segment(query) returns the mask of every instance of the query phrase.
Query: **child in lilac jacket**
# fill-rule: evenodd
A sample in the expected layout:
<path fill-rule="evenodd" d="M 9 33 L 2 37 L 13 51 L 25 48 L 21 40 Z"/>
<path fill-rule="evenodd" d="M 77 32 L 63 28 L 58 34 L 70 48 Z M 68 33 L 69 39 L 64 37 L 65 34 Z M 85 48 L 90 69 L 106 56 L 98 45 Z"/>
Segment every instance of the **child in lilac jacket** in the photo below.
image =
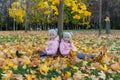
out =
<path fill-rule="evenodd" d="M 68 32 L 64 32 L 63 35 L 63 39 L 61 40 L 60 47 L 60 52 L 64 57 L 65 55 L 65 57 L 69 55 L 71 49 L 73 51 L 77 51 L 77 50 L 73 43 L 69 41 L 73 40 L 72 39 L 72 33 Z M 86 57 L 92 58 L 92 59 L 96 56 L 92 55 L 84 54 L 77 53 L 77 55 L 76 56 L 81 59 L 84 59 Z"/>
<path fill-rule="evenodd" d="M 50 38 L 48 42 L 48 45 L 45 50 L 43 50 L 41 51 L 45 54 L 40 54 L 41 58 L 43 56 L 49 55 L 50 56 L 55 56 L 57 53 L 59 45 L 59 36 L 57 34 L 58 30 L 56 29 L 50 29 L 48 32 Z"/>
<path fill-rule="evenodd" d="M 70 41 L 72 37 L 72 33 L 66 32 L 64 32 L 63 35 L 63 39 L 61 40 L 60 47 L 60 51 L 63 56 L 67 56 L 72 48 L 73 51 L 77 51 L 77 50 L 73 43 L 70 42 Z"/>

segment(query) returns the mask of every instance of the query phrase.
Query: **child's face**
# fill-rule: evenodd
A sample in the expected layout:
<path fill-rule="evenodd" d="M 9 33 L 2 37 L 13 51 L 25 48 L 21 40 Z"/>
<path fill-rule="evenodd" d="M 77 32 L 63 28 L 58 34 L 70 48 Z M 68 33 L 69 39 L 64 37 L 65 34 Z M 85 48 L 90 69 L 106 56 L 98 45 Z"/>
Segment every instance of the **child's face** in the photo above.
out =
<path fill-rule="evenodd" d="M 65 38 L 64 36 L 64 41 L 69 42 L 70 41 L 70 37 L 66 36 Z"/>
<path fill-rule="evenodd" d="M 50 39 L 55 39 L 56 36 L 53 34 L 48 35 L 50 36 Z"/>

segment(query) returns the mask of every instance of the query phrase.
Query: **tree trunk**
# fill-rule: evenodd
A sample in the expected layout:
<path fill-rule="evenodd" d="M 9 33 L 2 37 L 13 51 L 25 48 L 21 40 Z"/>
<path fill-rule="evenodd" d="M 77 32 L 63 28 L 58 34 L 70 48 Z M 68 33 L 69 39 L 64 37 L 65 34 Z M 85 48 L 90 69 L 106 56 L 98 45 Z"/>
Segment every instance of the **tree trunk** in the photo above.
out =
<path fill-rule="evenodd" d="M 106 23 L 106 33 L 109 34 L 111 33 L 110 28 L 110 21 L 109 21 L 107 22 Z"/>
<path fill-rule="evenodd" d="M 58 33 L 60 37 L 60 40 L 62 38 L 63 30 L 63 21 L 64 23 L 63 19 L 64 7 L 64 0 L 61 0 L 59 6 L 59 8 L 58 13 L 59 11 L 58 20 Z"/>
<path fill-rule="evenodd" d="M 30 1 L 28 0 L 26 0 L 26 11 L 25 24 L 25 32 L 27 32 L 28 28 L 28 19 L 30 6 Z"/>
<path fill-rule="evenodd" d="M 107 1 L 106 6 L 107 6 L 106 11 L 106 19 L 108 16 L 108 20 L 106 22 L 106 33 L 108 34 L 112 33 L 110 31 L 111 27 L 110 23 L 110 19 L 109 6 Z"/>
<path fill-rule="evenodd" d="M 102 23 L 102 0 L 100 0 L 99 3 L 99 35 L 101 35 L 101 31 Z"/>

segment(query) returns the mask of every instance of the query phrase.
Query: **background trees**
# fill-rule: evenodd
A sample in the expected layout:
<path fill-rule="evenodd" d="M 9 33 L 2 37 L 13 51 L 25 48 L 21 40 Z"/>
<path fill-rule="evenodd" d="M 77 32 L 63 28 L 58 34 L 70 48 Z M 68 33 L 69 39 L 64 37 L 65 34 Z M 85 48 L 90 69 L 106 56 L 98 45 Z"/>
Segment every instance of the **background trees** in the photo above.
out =
<path fill-rule="evenodd" d="M 10 16 L 8 8 L 11 9 L 14 2 L 20 2 L 21 9 L 27 12 L 27 15 L 25 16 L 20 20 L 24 20 L 22 22 L 18 23 L 18 17 L 17 20 L 16 20 L 18 24 L 18 29 L 22 29 L 26 28 L 27 29 L 26 27 L 28 24 L 28 28 L 38 29 L 43 29 L 45 30 L 51 28 L 55 28 L 57 27 L 58 17 L 58 9 L 60 1 L 61 0 L 4 0 L 6 1 L 2 0 L 0 2 L 4 2 L 5 4 L 2 8 L 2 14 L 3 12 L 1 19 L 4 25 L 1 25 L 4 27 L 1 27 L 5 30 L 6 28 L 10 30 L 10 29 L 14 29 L 11 27 L 13 27 L 14 17 L 12 17 Z M 98 22 L 99 4 L 99 0 L 64 0 L 64 29 L 78 29 L 82 28 L 82 29 L 86 28 L 85 25 L 88 28 L 97 29 L 98 27 Z M 120 24 L 119 21 L 120 17 L 119 12 L 120 14 L 119 5 L 120 1 L 118 0 L 103 0 L 102 9 L 102 28 L 105 28 L 105 20 L 106 14 L 109 14 L 110 18 L 110 22 L 112 30 L 113 29 L 119 29 Z M 23 7 L 24 6 L 27 8 L 23 9 Z M 26 26 L 26 22 L 28 22 L 28 23 Z M 90 25 L 89 23 L 90 21 Z M 27 19 L 26 17 L 27 16 Z M 22 25 L 23 24 L 25 25 Z M 10 26 L 7 26 L 8 25 Z"/>
<path fill-rule="evenodd" d="M 111 24 L 111 28 L 114 29 L 120 29 L 120 23 L 119 22 L 120 16 L 119 12 L 120 14 L 120 8 L 119 10 L 120 6 L 119 3 L 120 5 L 120 1 L 118 0 L 101 0 L 103 1 L 102 4 L 102 28 L 105 28 L 105 21 L 106 15 L 109 15 Z M 98 7 L 99 3 L 99 0 L 87 0 L 87 1 L 89 5 L 89 9 L 92 13 L 92 14 L 91 18 L 92 16 L 91 21 L 93 23 L 91 23 L 94 28 L 96 27 L 97 28 L 96 26 L 98 25 L 98 18 L 99 20 L 98 16 L 99 10 L 99 5 Z"/>
<path fill-rule="evenodd" d="M 21 16 L 21 22 L 23 22 L 25 16 L 25 23 L 28 22 L 29 24 L 29 26 L 34 26 L 35 29 L 35 25 L 36 26 L 42 29 L 55 28 L 57 27 L 58 17 L 59 13 L 58 10 L 62 8 L 59 8 L 60 0 L 31 0 L 31 2 L 26 0 L 26 13 L 25 12 L 25 9 L 21 9 L 24 10 L 20 12 L 24 13 L 24 14 L 19 15 Z M 84 1 L 74 0 L 64 0 L 65 5 L 63 6 L 65 7 L 64 12 L 64 16 L 63 14 L 64 18 L 65 24 L 69 24 L 70 23 L 74 25 L 74 24 L 77 25 L 83 25 L 90 26 L 89 24 L 90 20 L 91 12 L 90 13 L 87 9 L 86 3 L 85 5 Z M 13 14 L 14 12 L 13 7 L 12 5 L 10 9 L 9 7 L 9 13 L 10 17 L 14 18 L 16 19 L 14 15 Z M 19 7 L 19 5 L 22 5 L 18 2 L 11 3 L 13 4 L 11 5 L 16 4 L 17 4 L 17 7 Z M 27 22 L 26 20 L 25 13 L 26 15 L 27 13 L 26 17 L 27 15 Z M 19 11 L 16 11 L 16 15 L 17 13 Z M 18 21 L 17 19 L 16 21 Z M 27 26 L 26 24 L 25 26 Z"/>
<path fill-rule="evenodd" d="M 11 8 L 8 8 L 9 16 L 9 17 L 13 18 L 14 21 L 13 26 L 14 24 L 13 28 L 15 31 L 15 21 L 16 23 L 16 24 L 23 23 L 24 19 L 24 18 L 26 15 L 25 7 L 22 7 L 20 2 L 13 2 L 11 6 Z"/>

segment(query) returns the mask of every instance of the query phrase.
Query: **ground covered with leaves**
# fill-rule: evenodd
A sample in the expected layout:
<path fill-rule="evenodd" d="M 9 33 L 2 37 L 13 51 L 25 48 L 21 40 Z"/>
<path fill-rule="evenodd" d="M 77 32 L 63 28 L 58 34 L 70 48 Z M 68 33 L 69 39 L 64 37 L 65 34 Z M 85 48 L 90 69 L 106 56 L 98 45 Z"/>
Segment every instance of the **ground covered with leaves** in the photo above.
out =
<path fill-rule="evenodd" d="M 46 31 L 40 31 L 24 33 L 23 31 L 20 31 L 16 32 L 0 32 L 0 79 L 5 80 L 119 80 L 120 78 L 120 36 L 120 32 L 118 31 L 113 31 L 111 35 L 102 34 L 102 35 L 98 37 L 98 35 L 96 31 L 81 31 L 83 32 L 77 31 L 73 31 L 74 37 L 73 35 L 73 40 L 75 45 L 77 48 L 79 53 L 82 53 L 98 55 L 100 52 L 104 53 L 103 57 L 99 56 L 94 59 L 93 60 L 86 57 L 83 61 L 83 59 L 78 59 L 75 55 L 71 55 L 75 53 L 74 52 L 70 52 L 72 53 L 66 58 L 58 54 L 58 56 L 54 58 L 52 57 L 40 57 L 36 54 L 35 54 L 38 49 L 41 48 L 45 48 L 47 45 L 48 36 Z M 15 54 L 16 50 L 18 50 L 22 55 L 22 57 L 18 58 Z"/>

